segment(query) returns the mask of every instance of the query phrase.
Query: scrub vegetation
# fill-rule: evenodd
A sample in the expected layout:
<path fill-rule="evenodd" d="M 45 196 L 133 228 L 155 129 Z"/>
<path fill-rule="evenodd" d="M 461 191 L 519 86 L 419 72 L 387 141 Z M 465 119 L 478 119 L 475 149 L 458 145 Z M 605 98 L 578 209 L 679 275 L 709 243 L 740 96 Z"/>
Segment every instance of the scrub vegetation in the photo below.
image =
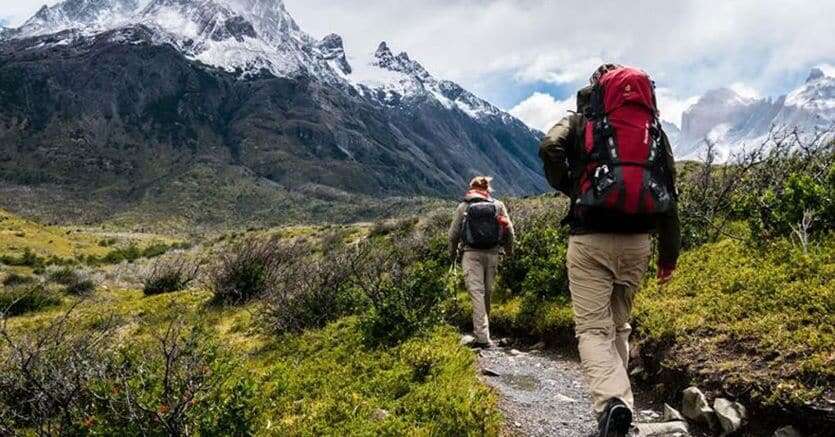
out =
<path fill-rule="evenodd" d="M 381 220 L 372 224 L 255 228 L 184 242 L 178 238 L 44 226 L 4 213 L 0 226 L 3 251 L 0 299 L 0 433 L 271 435 L 499 435 L 503 428 L 495 394 L 477 380 L 473 353 L 459 344 L 459 329 L 469 329 L 470 307 L 460 274 L 447 257 L 446 234 L 452 210 L 443 208 L 414 217 Z M 823 407 L 834 383 L 835 323 L 835 233 L 835 169 L 831 147 L 801 148 L 779 146 L 731 165 L 687 165 L 681 173 L 681 214 L 686 246 L 672 282 L 659 288 L 651 265 L 643 290 L 636 298 L 634 328 L 649 383 L 669 370 L 692 377 L 710 390 L 732 392 L 757 406 L 799 410 Z M 507 201 L 519 237 L 514 255 L 502 264 L 491 320 L 494 331 L 566 344 L 573 342 L 573 326 L 565 265 L 568 231 L 558 224 L 567 206 L 563 198 L 545 196 Z"/>

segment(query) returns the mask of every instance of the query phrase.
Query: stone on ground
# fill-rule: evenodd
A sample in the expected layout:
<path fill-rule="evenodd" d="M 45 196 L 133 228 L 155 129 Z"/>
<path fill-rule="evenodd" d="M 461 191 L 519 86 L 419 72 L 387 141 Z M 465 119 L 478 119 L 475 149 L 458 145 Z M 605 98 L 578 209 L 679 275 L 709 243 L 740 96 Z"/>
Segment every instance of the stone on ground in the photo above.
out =
<path fill-rule="evenodd" d="M 386 419 L 389 415 L 390 414 L 387 410 L 379 408 L 373 412 L 372 417 L 374 420 L 378 421 L 382 421 Z"/>
<path fill-rule="evenodd" d="M 471 335 L 464 335 L 461 337 L 460 344 L 463 345 L 469 345 L 475 342 L 475 337 Z"/>
<path fill-rule="evenodd" d="M 733 402 L 724 398 L 717 398 L 714 402 L 713 408 L 723 430 L 727 433 L 731 433 L 740 429 L 747 416 L 747 412 L 744 406 L 737 402 Z"/>
<path fill-rule="evenodd" d="M 691 420 L 707 424 L 712 429 L 714 429 L 717 421 L 715 412 L 708 402 L 703 392 L 697 387 L 693 386 L 684 390 L 682 404 L 682 412 L 685 417 Z"/>
<path fill-rule="evenodd" d="M 686 421 L 685 417 L 677 410 L 667 404 L 664 404 L 664 411 L 662 420 L 665 422 L 680 421 Z"/>
<path fill-rule="evenodd" d="M 632 434 L 633 436 L 640 437 L 673 436 L 689 436 L 689 430 L 686 421 L 671 421 L 673 422 L 651 423 L 640 423 L 635 426 L 637 433 Z"/>
<path fill-rule="evenodd" d="M 792 426 L 786 426 L 779 429 L 774 432 L 773 437 L 802 437 L 802 435 L 797 429 Z"/>

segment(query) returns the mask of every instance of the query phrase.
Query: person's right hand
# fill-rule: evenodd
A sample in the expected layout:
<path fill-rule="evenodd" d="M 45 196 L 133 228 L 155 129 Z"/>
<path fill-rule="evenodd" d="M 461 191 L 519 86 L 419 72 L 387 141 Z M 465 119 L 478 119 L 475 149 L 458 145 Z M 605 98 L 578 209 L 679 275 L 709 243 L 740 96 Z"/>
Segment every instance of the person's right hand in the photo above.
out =
<path fill-rule="evenodd" d="M 660 285 L 664 285 L 668 283 L 672 278 L 673 274 L 675 270 L 675 266 L 658 266 L 657 278 Z"/>

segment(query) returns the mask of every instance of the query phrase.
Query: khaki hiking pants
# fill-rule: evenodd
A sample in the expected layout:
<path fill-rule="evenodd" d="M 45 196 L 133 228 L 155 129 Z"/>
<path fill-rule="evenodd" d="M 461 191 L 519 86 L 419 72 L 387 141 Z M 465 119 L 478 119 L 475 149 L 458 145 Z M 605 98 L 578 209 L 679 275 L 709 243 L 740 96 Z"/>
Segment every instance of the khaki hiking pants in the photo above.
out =
<path fill-rule="evenodd" d="M 570 236 L 567 263 L 576 332 L 579 342 L 579 351 L 583 370 L 591 390 L 595 412 L 602 413 L 609 399 L 616 398 L 621 400 L 632 410 L 634 401 L 627 370 L 629 355 L 630 316 L 633 298 L 647 269 L 651 250 L 650 236 L 646 234 L 621 235 L 617 234 L 590 234 Z"/>
<path fill-rule="evenodd" d="M 485 343 L 490 340 L 489 323 L 489 318 L 491 302 L 491 295 L 493 291 L 499 259 L 498 251 L 472 250 L 467 250 L 463 253 L 462 265 L 466 287 L 471 297 L 473 312 L 473 331 L 477 341 Z"/>

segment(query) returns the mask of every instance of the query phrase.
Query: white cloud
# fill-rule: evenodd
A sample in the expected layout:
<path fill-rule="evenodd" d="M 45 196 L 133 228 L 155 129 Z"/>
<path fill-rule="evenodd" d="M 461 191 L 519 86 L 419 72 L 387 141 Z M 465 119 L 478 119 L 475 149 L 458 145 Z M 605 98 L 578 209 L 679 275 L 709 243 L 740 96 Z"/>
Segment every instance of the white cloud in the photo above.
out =
<path fill-rule="evenodd" d="M 536 92 L 510 110 L 510 113 L 524 122 L 530 127 L 546 132 L 558 121 L 567 115 L 569 111 L 576 110 L 576 97 L 571 97 L 564 100 L 558 100 L 548 94 Z"/>
<path fill-rule="evenodd" d="M 831 77 L 835 77 L 835 65 L 827 63 L 825 63 L 817 65 L 817 69 L 818 68 L 822 70 L 826 76 Z"/>
<path fill-rule="evenodd" d="M 754 88 L 742 82 L 735 82 L 728 87 L 741 96 L 752 99 L 760 98 L 761 96 L 759 92 Z"/>
<path fill-rule="evenodd" d="M 596 65 L 603 60 L 639 66 L 652 74 L 660 87 L 670 88 L 678 96 L 698 95 L 709 89 L 732 84 L 743 78 L 746 87 L 767 95 L 782 94 L 804 78 L 813 65 L 835 65 L 835 38 L 820 37 L 831 34 L 830 17 L 835 16 L 835 2 L 815 0 L 746 0 L 714 2 L 699 0 L 625 2 L 621 0 L 600 0 L 591 7 L 589 3 L 532 0 L 284 0 L 301 27 L 317 37 L 333 32 L 343 35 L 349 55 L 372 53 L 381 40 L 387 40 L 395 50 L 405 50 L 438 76 L 451 79 L 491 97 L 519 95 L 518 87 L 535 81 L 575 87 L 584 83 Z M 2 13 L 11 17 L 10 25 L 19 25 L 43 4 L 54 4 L 58 0 L 3 0 Z M 478 84 L 494 84 L 488 89 L 480 89 Z"/>
<path fill-rule="evenodd" d="M 672 90 L 668 88 L 657 88 L 656 93 L 661 119 L 674 124 L 681 128 L 681 119 L 682 113 L 696 103 L 699 98 L 698 96 L 684 97 L 679 96 Z"/>

